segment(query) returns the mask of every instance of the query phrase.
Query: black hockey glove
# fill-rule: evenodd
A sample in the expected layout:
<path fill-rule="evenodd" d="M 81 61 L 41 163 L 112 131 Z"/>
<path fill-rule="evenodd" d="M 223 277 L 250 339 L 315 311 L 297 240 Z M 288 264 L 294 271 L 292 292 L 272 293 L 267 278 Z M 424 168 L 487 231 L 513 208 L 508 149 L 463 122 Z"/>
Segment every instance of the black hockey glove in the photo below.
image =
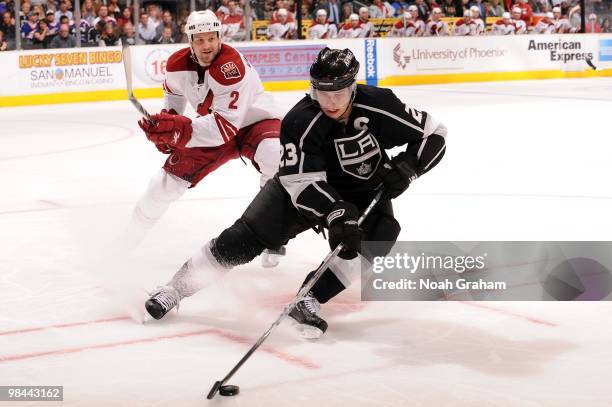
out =
<path fill-rule="evenodd" d="M 401 156 L 401 155 L 384 164 L 379 167 L 373 177 L 376 189 L 383 188 L 383 192 L 382 199 L 384 200 L 396 198 L 406 190 L 414 179 L 418 177 L 416 173 L 408 163 L 404 161 Z"/>
<path fill-rule="evenodd" d="M 329 231 L 329 241 L 331 249 L 335 249 L 342 242 L 344 246 L 339 257 L 346 259 L 353 259 L 361 249 L 361 242 L 363 234 L 361 230 L 358 226 L 359 211 L 355 205 L 348 202 L 340 201 L 335 203 L 331 211 L 327 216 L 326 221 Z"/>

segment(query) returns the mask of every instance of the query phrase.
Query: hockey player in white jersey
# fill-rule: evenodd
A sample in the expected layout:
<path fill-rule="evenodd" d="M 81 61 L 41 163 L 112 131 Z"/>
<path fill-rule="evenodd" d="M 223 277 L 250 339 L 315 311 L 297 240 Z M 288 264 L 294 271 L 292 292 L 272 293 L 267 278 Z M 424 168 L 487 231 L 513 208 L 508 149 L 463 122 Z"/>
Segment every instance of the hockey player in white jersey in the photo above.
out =
<path fill-rule="evenodd" d="M 388 34 L 388 37 L 411 37 L 415 36 L 416 31 L 416 27 L 412 21 L 412 16 L 409 12 L 404 12 L 400 20 L 394 24 Z"/>
<path fill-rule="evenodd" d="M 477 6 L 471 6 L 470 11 L 474 28 L 473 27 L 474 33 L 471 35 L 483 35 L 485 32 L 485 24 L 480 15 L 480 8 Z"/>
<path fill-rule="evenodd" d="M 524 20 L 522 20 L 522 9 L 519 7 L 514 7 L 512 10 L 512 21 L 515 26 L 515 34 L 518 35 L 526 34 L 527 32 L 527 28 L 526 24 Z"/>
<path fill-rule="evenodd" d="M 492 26 L 491 35 L 514 35 L 516 27 L 511 17 L 510 13 L 504 12 L 501 19 L 500 19 Z"/>
<path fill-rule="evenodd" d="M 574 33 L 578 31 L 578 29 L 572 26 L 568 18 L 562 15 L 561 7 L 554 7 L 552 11 L 554 16 L 555 22 L 554 21 L 555 27 L 554 32 L 558 34 L 570 33 Z"/>
<path fill-rule="evenodd" d="M 168 155 L 162 169 L 153 176 L 147 189 L 136 205 L 124 241 L 125 246 L 135 247 L 166 211 L 171 203 L 179 199 L 189 188 L 193 188 L 206 176 L 231 159 L 242 157 L 248 159 L 261 174 L 261 186 L 277 172 L 279 161 L 279 143 L 280 121 L 270 94 L 265 93 L 258 73 L 237 50 L 219 40 L 221 25 L 215 14 L 209 10 L 190 13 L 186 26 L 186 33 L 189 38 L 189 46 L 173 53 L 167 61 L 165 79 L 163 83 L 164 97 L 164 109 L 158 114 L 152 115 L 152 122 L 141 120 L 139 124 L 149 140 L 163 153 Z M 188 102 L 198 114 L 194 119 L 182 115 Z"/>
<path fill-rule="evenodd" d="M 416 31 L 415 36 L 423 36 L 425 32 L 426 28 L 426 25 L 424 21 L 419 18 L 419 15 L 417 6 L 413 4 L 414 5 L 412 5 L 408 7 L 408 11 L 412 16 L 412 21 L 415 27 L 416 27 Z"/>
<path fill-rule="evenodd" d="M 276 15 L 279 20 L 269 25 L 267 31 L 267 36 L 268 40 L 280 40 L 297 39 L 297 32 L 295 22 L 288 20 L 288 11 L 283 8 L 278 10 Z"/>
<path fill-rule="evenodd" d="M 555 32 L 555 27 L 554 16 L 552 12 L 547 12 L 543 18 L 537 23 L 533 31 L 538 34 L 551 34 Z"/>
<path fill-rule="evenodd" d="M 338 33 L 338 38 L 356 38 L 360 37 L 363 32 L 363 29 L 360 22 L 358 15 L 353 13 L 349 17 L 349 21 L 342 26 Z"/>
<path fill-rule="evenodd" d="M 362 38 L 366 38 L 375 36 L 376 32 L 375 28 L 373 24 L 370 20 L 370 13 L 368 7 L 361 7 L 358 12 L 359 19 L 361 30 L 359 37 Z"/>
<path fill-rule="evenodd" d="M 458 20 L 455 24 L 453 31 L 453 36 L 469 36 L 476 35 L 476 25 L 472 20 L 472 16 L 470 10 L 466 10 L 464 13 L 464 17 Z"/>
<path fill-rule="evenodd" d="M 447 23 L 441 20 L 442 14 L 442 10 L 436 6 L 432 11 L 430 19 L 426 25 L 425 36 L 449 36 L 450 34 L 449 28 Z"/>
<path fill-rule="evenodd" d="M 323 9 L 319 9 L 316 13 L 316 18 L 312 25 L 309 29 L 308 33 L 310 39 L 327 39 L 336 38 L 338 33 L 337 28 L 335 25 L 327 20 L 327 12 Z"/>

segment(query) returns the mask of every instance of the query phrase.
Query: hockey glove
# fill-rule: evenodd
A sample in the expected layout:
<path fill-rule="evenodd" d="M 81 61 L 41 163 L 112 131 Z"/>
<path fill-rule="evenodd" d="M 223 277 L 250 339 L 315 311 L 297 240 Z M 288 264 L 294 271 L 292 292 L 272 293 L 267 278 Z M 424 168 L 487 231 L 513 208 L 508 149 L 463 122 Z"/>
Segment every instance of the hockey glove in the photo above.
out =
<path fill-rule="evenodd" d="M 398 156 L 391 160 L 391 161 L 380 166 L 374 175 L 374 181 L 378 190 L 381 186 L 383 190 L 382 200 L 395 199 L 408 188 L 412 181 L 418 177 L 416 173 L 408 163 L 403 160 L 401 156 Z"/>
<path fill-rule="evenodd" d="M 151 120 L 156 124 L 153 124 L 143 119 L 139 121 L 139 125 L 146 135 L 149 140 L 155 144 L 159 151 L 164 152 L 170 152 L 175 149 L 183 149 L 190 139 L 193 131 L 190 118 L 180 115 L 175 115 L 162 111 L 161 113 L 151 116 Z"/>
<path fill-rule="evenodd" d="M 326 221 L 329 232 L 329 243 L 331 248 L 334 249 L 341 243 L 343 244 L 343 249 L 340 253 L 340 257 L 347 259 L 353 259 L 361 249 L 361 242 L 363 233 L 359 227 L 357 222 L 359 215 L 358 208 L 353 204 L 348 202 L 340 201 L 335 203 L 331 211 L 327 216 Z"/>

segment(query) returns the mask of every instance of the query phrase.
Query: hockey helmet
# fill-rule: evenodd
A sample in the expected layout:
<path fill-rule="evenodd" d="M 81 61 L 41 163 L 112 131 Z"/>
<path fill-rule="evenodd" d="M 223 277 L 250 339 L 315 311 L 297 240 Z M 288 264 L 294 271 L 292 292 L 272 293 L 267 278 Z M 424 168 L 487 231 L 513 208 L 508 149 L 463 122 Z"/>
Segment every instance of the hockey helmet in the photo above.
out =
<path fill-rule="evenodd" d="M 324 91 L 334 91 L 349 87 L 355 83 L 355 78 L 359 70 L 359 63 L 352 52 L 347 48 L 343 50 L 325 47 L 320 51 L 310 69 L 310 81 L 313 89 Z"/>
<path fill-rule="evenodd" d="M 203 11 L 193 11 L 188 17 L 185 29 L 185 31 L 190 41 L 192 41 L 195 34 L 209 32 L 217 32 L 220 37 L 221 30 L 221 24 L 216 15 L 211 10 L 205 10 Z"/>

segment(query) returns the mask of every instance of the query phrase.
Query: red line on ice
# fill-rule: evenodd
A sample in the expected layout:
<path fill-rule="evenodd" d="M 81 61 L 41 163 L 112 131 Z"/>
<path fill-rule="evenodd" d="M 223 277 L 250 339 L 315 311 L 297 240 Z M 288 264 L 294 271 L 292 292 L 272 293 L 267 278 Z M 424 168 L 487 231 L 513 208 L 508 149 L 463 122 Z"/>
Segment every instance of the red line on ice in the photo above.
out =
<path fill-rule="evenodd" d="M 509 316 L 522 319 L 533 323 L 547 326 L 552 327 L 557 327 L 558 324 L 541 319 L 524 315 L 519 314 L 514 312 L 493 307 L 479 303 L 467 301 L 458 301 L 463 304 L 470 306 L 484 309 Z"/>
<path fill-rule="evenodd" d="M 34 358 L 48 356 L 68 354 L 89 350 L 109 348 L 147 343 L 153 343 L 165 340 L 205 335 L 214 335 L 238 344 L 252 345 L 253 339 L 216 328 L 210 328 L 204 330 L 147 338 L 77 347 L 32 353 L 0 356 L 0 363 Z M 126 320 L 131 319 L 127 316 L 120 316 L 111 318 L 89 321 L 85 321 L 29 328 L 0 332 L 0 336 L 28 333 L 51 329 L 65 328 Z M 308 359 L 293 355 L 268 347 L 260 347 L 261 351 L 269 354 L 281 360 L 294 365 L 308 369 L 318 369 L 321 367 Z"/>

